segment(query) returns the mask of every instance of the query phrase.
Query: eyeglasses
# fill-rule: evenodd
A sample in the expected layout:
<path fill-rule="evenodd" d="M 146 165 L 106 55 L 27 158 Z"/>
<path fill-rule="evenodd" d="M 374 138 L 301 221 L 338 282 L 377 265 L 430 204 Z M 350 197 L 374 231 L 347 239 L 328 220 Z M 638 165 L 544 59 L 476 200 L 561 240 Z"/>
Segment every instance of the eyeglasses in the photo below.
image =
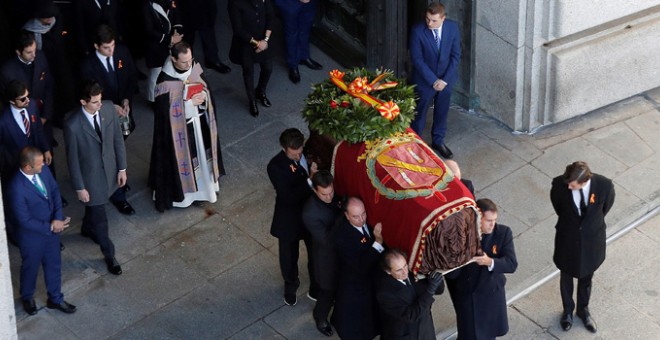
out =
<path fill-rule="evenodd" d="M 25 96 L 23 96 L 16 99 L 16 101 L 18 101 L 22 103 L 26 102 L 29 98 L 29 96 L 27 95 Z"/>

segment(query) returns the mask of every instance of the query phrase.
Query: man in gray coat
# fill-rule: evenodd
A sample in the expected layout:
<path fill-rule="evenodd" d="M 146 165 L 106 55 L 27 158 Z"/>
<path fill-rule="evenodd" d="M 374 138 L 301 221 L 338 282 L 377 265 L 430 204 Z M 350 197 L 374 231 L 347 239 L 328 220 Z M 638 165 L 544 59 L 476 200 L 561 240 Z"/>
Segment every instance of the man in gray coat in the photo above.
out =
<path fill-rule="evenodd" d="M 119 187 L 124 186 L 127 180 L 126 170 L 127 166 L 124 142 L 114 108 L 111 101 L 102 102 L 102 87 L 96 82 L 88 82 L 83 87 L 80 98 L 81 108 L 70 113 L 65 125 L 64 132 L 71 181 L 79 201 L 86 205 L 81 230 L 81 235 L 89 238 L 100 245 L 109 272 L 115 275 L 120 275 L 123 271 L 115 258 L 115 246 L 109 238 L 107 217 L 104 206 L 110 196 Z"/>

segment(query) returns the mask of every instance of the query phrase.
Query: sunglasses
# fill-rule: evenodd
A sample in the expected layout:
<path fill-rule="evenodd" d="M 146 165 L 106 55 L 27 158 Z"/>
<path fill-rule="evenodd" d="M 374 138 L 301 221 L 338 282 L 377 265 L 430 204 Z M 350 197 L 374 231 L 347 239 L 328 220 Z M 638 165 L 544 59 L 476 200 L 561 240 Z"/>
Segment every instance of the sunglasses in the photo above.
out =
<path fill-rule="evenodd" d="M 20 97 L 15 100 L 18 101 L 22 103 L 26 102 L 29 98 L 29 97 L 28 95 L 21 97 Z"/>

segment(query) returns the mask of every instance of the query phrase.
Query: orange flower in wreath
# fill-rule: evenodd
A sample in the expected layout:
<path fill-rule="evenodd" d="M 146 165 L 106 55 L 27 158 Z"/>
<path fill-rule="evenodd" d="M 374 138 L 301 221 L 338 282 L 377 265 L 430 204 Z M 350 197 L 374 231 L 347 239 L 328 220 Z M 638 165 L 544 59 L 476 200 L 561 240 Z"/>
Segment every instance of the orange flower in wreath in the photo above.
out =
<path fill-rule="evenodd" d="M 351 83 L 348 87 L 348 92 L 351 93 L 367 93 L 371 91 L 372 87 L 369 83 L 367 77 L 356 77 Z"/>
<path fill-rule="evenodd" d="M 336 69 L 334 69 L 328 74 L 332 77 L 330 78 L 336 78 L 340 80 L 342 80 L 345 74 L 345 72 L 342 72 Z"/>
<path fill-rule="evenodd" d="M 380 105 L 377 109 L 383 117 L 391 121 L 395 119 L 399 114 L 400 113 L 400 109 L 397 104 L 392 101 L 388 101 Z"/>

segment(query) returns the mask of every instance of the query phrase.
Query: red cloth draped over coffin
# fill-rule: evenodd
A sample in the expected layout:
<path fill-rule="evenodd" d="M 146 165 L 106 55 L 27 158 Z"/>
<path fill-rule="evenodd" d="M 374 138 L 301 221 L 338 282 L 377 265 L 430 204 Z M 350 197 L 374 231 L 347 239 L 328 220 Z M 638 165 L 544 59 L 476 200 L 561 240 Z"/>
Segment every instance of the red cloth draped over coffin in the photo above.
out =
<path fill-rule="evenodd" d="M 445 271 L 459 266 L 469 261 L 479 248 L 478 219 L 474 198 L 470 192 L 445 164 L 411 129 L 384 140 L 354 144 L 342 141 L 335 146 L 332 163 L 335 192 L 340 195 L 358 196 L 364 201 L 369 225 L 382 222 L 384 240 L 387 246 L 402 249 L 409 255 L 409 265 L 414 274 L 438 270 Z"/>

